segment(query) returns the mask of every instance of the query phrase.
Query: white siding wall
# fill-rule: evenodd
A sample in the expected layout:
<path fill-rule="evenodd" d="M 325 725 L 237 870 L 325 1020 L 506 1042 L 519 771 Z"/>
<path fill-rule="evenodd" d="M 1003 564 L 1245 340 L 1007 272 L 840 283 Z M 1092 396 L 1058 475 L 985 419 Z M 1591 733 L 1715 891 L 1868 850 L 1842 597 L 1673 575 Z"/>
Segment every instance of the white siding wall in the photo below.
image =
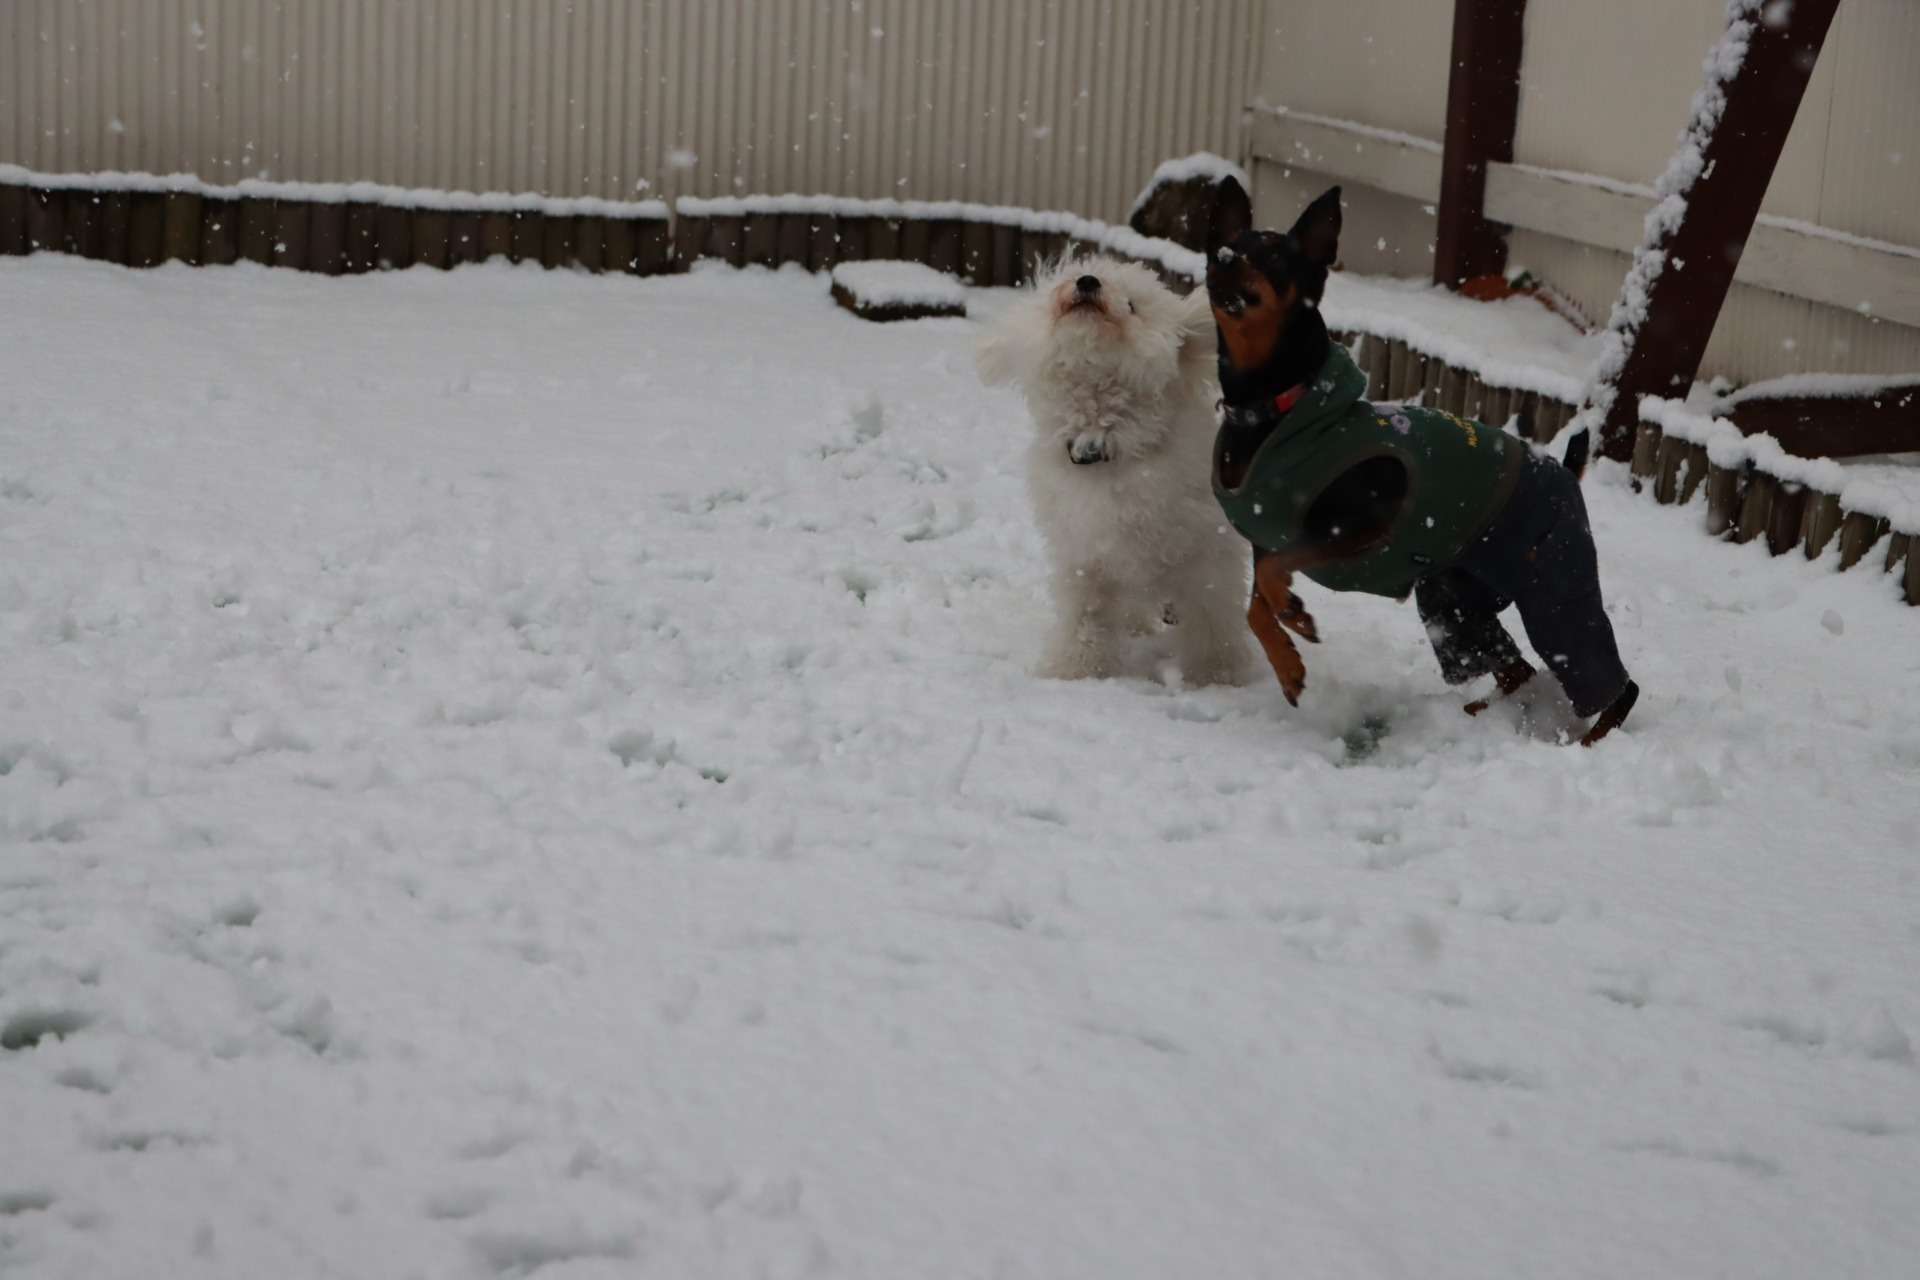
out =
<path fill-rule="evenodd" d="M 1724 26 L 1725 0 L 1529 0 L 1516 161 L 1650 184 L 1662 172 L 1701 78 L 1701 59 Z M 1763 212 L 1903 245 L 1920 246 L 1920 41 L 1920 5 L 1910 0 L 1843 0 L 1763 204 Z M 1905 372 L 1920 369 L 1920 330 L 1736 283 L 1706 355 L 1707 369 L 1742 379 L 1801 371 Z M 1629 260 L 1624 255 L 1522 230 L 1510 242 L 1514 259 L 1547 276 L 1604 322 Z"/>
<path fill-rule="evenodd" d="M 1281 106 L 1438 140 L 1444 129 L 1453 5 L 1450 0 L 1264 0 L 1262 54 L 1254 85 L 1256 105 Z M 1348 269 L 1371 273 L 1428 277 L 1432 269 L 1437 191 L 1427 198 L 1395 196 L 1348 185 L 1343 259 Z M 1262 218 L 1288 225 L 1302 206 L 1336 180 L 1313 166 L 1315 156 L 1292 152 L 1255 166 L 1256 202 Z"/>
<path fill-rule="evenodd" d="M 1516 156 L 1520 162 L 1649 185 L 1663 170 L 1702 78 L 1701 60 L 1724 26 L 1725 0 L 1528 0 Z M 1920 25 L 1916 0 L 1844 0 L 1765 201 L 1764 212 L 1902 245 L 1920 246 Z M 1265 0 L 1264 56 L 1253 81 L 1260 101 L 1439 140 L 1443 134 L 1452 4 L 1433 0 Z M 1920 369 L 1920 330 L 1746 285 L 1735 285 L 1707 355 L 1707 371 L 1744 379 L 1807 370 L 1902 372 Z M 1349 185 L 1349 227 L 1342 253 L 1351 268 L 1419 276 L 1431 271 L 1432 202 Z M 1513 261 L 1538 271 L 1604 323 L 1627 266 L 1626 255 L 1523 229 L 1511 237 Z M 1334 179 L 1305 156 L 1287 155 L 1256 167 L 1262 217 L 1284 223 L 1308 197 Z"/>
<path fill-rule="evenodd" d="M 1202 149 L 1238 154 L 1256 0 L 0 0 L 0 159 L 52 171 L 119 169 L 194 173 L 219 182 L 249 176 L 600 196 L 662 195 L 792 191 L 1014 203 L 1119 218 L 1158 161 Z"/>

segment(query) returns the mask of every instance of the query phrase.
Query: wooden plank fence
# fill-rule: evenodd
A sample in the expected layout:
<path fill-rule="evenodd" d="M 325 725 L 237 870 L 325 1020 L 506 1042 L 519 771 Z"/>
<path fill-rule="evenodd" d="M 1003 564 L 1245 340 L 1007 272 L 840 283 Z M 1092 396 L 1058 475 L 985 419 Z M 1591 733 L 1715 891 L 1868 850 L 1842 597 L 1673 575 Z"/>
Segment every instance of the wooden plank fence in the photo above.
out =
<path fill-rule="evenodd" d="M 665 212 L 577 213 L 525 207 L 527 201 L 502 198 L 499 208 L 487 208 L 486 197 L 472 197 L 471 207 L 451 208 L 336 199 L 209 194 L 198 189 L 114 191 L 92 186 L 0 184 L 0 256 L 53 250 L 144 269 L 174 260 L 192 265 L 227 265 L 238 261 L 334 275 L 425 265 L 443 269 L 498 257 L 590 271 L 653 275 L 676 269 L 670 217 Z"/>

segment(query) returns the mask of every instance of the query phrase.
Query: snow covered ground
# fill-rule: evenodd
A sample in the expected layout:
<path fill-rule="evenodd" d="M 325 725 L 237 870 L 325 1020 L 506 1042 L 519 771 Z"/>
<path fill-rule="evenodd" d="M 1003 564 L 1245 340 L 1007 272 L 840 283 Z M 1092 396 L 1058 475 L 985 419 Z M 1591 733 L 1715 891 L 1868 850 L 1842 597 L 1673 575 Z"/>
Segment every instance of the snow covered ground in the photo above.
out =
<path fill-rule="evenodd" d="M 1611 607 L 1644 698 L 1628 729 L 1592 753 L 1547 742 L 1556 708 L 1469 721 L 1439 680 L 1410 605 L 1313 595 L 1323 634 L 1298 711 L 1271 685 L 1195 693 L 1150 682 L 1062 685 L 1028 677 L 1049 607 L 1019 475 L 1021 408 L 972 378 L 973 320 L 872 327 L 831 306 L 824 278 L 753 270 L 640 281 L 494 266 L 341 280 L 255 269 L 132 271 L 46 256 L 0 262 L 0 1272 L 41 1277 L 1421 1277 L 1909 1277 L 1920 1245 L 1920 618 L 1882 577 L 1712 543 L 1603 466 L 1588 482 Z"/>

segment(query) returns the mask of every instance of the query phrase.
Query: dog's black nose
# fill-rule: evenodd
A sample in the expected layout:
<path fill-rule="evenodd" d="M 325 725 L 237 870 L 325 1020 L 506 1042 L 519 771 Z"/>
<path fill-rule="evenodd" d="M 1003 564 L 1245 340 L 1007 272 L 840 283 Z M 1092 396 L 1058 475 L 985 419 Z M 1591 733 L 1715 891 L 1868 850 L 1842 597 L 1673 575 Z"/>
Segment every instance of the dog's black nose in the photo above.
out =
<path fill-rule="evenodd" d="M 1100 280 L 1092 275 L 1082 275 L 1076 282 L 1078 293 L 1089 295 L 1097 293 L 1101 286 Z"/>

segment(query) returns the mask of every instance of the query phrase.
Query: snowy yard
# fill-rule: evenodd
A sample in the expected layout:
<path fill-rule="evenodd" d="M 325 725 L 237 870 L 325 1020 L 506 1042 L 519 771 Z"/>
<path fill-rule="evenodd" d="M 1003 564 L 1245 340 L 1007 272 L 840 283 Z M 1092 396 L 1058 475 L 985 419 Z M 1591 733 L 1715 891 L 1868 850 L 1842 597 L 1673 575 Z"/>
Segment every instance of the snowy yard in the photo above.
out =
<path fill-rule="evenodd" d="M 1592 753 L 1458 712 L 1409 607 L 1308 590 L 1323 632 L 1297 712 L 1272 685 L 1195 693 L 1150 683 L 1048 684 L 1026 674 L 1048 617 L 1043 565 L 1019 478 L 1024 409 L 973 378 L 974 319 L 872 327 L 833 307 L 823 278 L 724 269 L 646 281 L 494 266 L 339 280 L 249 268 L 138 272 L 45 256 L 0 261 L 0 1272 L 37 1276 L 1026 1277 L 1887 1277 L 1914 1275 L 1920 1226 L 1920 618 L 1882 577 L 1715 544 L 1604 465 L 1587 482 L 1616 629 L 1644 696 L 1626 730 Z"/>

